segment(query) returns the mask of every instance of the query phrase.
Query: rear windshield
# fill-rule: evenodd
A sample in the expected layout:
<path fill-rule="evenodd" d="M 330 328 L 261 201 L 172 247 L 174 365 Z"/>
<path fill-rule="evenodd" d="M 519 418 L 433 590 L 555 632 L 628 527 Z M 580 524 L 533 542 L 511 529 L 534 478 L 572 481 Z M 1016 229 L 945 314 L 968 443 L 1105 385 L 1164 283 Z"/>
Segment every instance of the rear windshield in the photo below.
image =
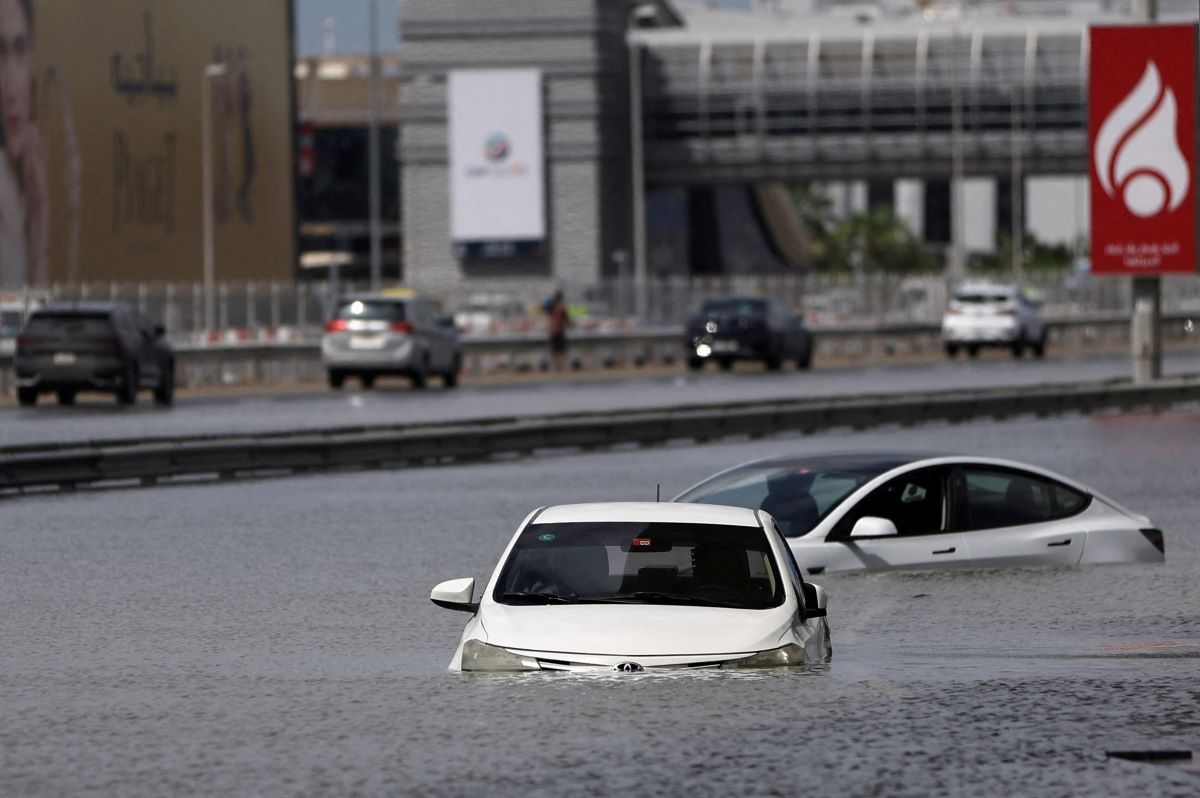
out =
<path fill-rule="evenodd" d="M 51 334 L 76 337 L 83 337 L 95 335 L 111 335 L 113 330 L 110 316 L 105 313 L 66 313 L 62 314 L 48 313 L 36 313 L 30 318 L 27 328 L 27 333 L 40 334 Z"/>
<path fill-rule="evenodd" d="M 994 293 L 975 292 L 971 293 L 956 294 L 955 298 L 958 302 L 968 304 L 978 304 L 1001 303 L 1011 302 L 1015 301 L 1015 295 L 1008 293 Z"/>
<path fill-rule="evenodd" d="M 498 603 L 512 604 L 623 603 L 636 604 L 668 604 L 760 609 L 781 605 L 785 597 L 779 570 L 762 528 L 703 524 L 628 522 L 532 524 L 522 532 L 502 570 L 493 596 Z"/>
<path fill-rule="evenodd" d="M 405 304 L 400 302 L 361 300 L 345 300 L 339 304 L 334 315 L 334 319 L 345 320 L 354 320 L 396 322 L 406 321 Z"/>
<path fill-rule="evenodd" d="M 744 317 L 760 317 L 766 315 L 766 303 L 760 300 L 709 300 L 704 303 L 701 310 L 701 315 Z"/>

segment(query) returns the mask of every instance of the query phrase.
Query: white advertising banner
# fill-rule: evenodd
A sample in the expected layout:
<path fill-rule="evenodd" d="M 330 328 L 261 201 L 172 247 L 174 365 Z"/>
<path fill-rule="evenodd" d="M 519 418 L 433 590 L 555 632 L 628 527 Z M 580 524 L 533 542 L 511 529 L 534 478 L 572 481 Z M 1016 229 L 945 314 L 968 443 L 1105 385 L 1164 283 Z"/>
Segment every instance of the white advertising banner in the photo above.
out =
<path fill-rule="evenodd" d="M 539 253 L 545 238 L 544 161 L 543 148 L 542 75 L 538 69 L 452 70 L 448 82 L 449 158 L 452 244 L 458 257 L 514 257 Z"/>

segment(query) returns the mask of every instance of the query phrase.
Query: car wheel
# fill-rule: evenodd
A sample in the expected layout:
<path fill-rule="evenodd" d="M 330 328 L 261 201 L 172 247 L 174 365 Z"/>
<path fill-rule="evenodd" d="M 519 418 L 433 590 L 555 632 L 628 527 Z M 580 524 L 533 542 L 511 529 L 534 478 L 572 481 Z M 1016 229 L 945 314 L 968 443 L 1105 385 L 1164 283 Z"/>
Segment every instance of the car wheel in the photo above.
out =
<path fill-rule="evenodd" d="M 733 366 L 733 361 L 729 359 L 722 359 L 718 361 L 719 367 L 722 371 L 730 371 Z"/>
<path fill-rule="evenodd" d="M 781 358 L 776 355 L 770 355 L 764 359 L 764 364 L 767 371 L 777 371 L 781 368 L 782 362 Z"/>
<path fill-rule="evenodd" d="M 169 364 L 163 371 L 159 382 L 154 391 L 154 401 L 161 406 L 167 406 L 172 405 L 175 385 L 174 364 Z"/>
<path fill-rule="evenodd" d="M 328 371 L 328 384 L 333 389 L 339 389 L 343 387 L 345 379 L 345 373 L 339 370 L 334 370 L 332 369 Z"/>
<path fill-rule="evenodd" d="M 1044 335 L 1032 346 L 1032 350 L 1034 357 L 1040 359 L 1044 357 L 1046 345 L 1046 336 Z"/>
<path fill-rule="evenodd" d="M 1023 340 L 1019 339 L 1012 343 L 1011 348 L 1013 358 L 1018 359 L 1022 358 L 1024 351 L 1024 344 Z"/>
<path fill-rule="evenodd" d="M 456 354 L 450 370 L 446 372 L 442 375 L 443 386 L 448 389 L 455 388 L 458 384 L 459 376 L 462 367 L 461 360 L 461 356 Z"/>
<path fill-rule="evenodd" d="M 38 392 L 36 388 L 28 387 L 19 387 L 17 390 L 19 404 L 23 406 L 32 406 L 36 404 L 38 396 Z"/>
<path fill-rule="evenodd" d="M 60 405 L 69 406 L 75 404 L 76 395 L 76 391 L 72 389 L 68 389 L 64 388 L 57 391 L 57 400 Z"/>
<path fill-rule="evenodd" d="M 359 380 L 363 389 L 371 389 L 374 387 L 377 375 L 364 373 L 359 375 Z"/>
<path fill-rule="evenodd" d="M 944 347 L 945 352 L 947 357 L 951 359 L 955 358 L 957 356 L 959 348 L 957 344 L 951 343 L 946 343 Z"/>
<path fill-rule="evenodd" d="M 418 369 L 411 372 L 410 376 L 411 384 L 414 389 L 424 389 L 427 384 L 427 362 L 423 361 L 421 365 Z"/>
<path fill-rule="evenodd" d="M 121 383 L 118 387 L 116 394 L 116 399 L 119 404 L 124 405 L 133 405 L 136 401 L 139 382 L 139 378 L 136 365 L 131 363 L 127 367 Z"/>
<path fill-rule="evenodd" d="M 812 355 L 811 350 L 806 350 L 796 361 L 796 367 L 800 370 L 807 370 L 811 368 L 812 360 Z"/>
<path fill-rule="evenodd" d="M 978 356 L 980 347 L 976 344 L 971 344 L 966 347 L 968 356 L 971 358 L 977 358 Z"/>
<path fill-rule="evenodd" d="M 693 357 L 688 359 L 687 365 L 689 370 L 695 372 L 703 370 L 704 366 L 704 362 L 703 358 Z"/>

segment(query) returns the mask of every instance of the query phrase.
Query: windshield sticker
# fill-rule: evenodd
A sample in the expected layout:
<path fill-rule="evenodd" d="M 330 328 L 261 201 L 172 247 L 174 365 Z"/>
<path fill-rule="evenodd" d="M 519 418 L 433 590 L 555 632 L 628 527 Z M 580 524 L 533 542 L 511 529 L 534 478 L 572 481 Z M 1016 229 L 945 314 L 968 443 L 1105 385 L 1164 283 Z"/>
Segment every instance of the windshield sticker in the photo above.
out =
<path fill-rule="evenodd" d="M 537 540 L 543 542 L 550 542 L 554 540 L 556 536 L 553 534 L 547 533 L 538 536 Z"/>
<path fill-rule="evenodd" d="M 910 483 L 906 487 L 901 497 L 901 502 L 907 504 L 923 500 L 927 494 L 926 488 Z"/>

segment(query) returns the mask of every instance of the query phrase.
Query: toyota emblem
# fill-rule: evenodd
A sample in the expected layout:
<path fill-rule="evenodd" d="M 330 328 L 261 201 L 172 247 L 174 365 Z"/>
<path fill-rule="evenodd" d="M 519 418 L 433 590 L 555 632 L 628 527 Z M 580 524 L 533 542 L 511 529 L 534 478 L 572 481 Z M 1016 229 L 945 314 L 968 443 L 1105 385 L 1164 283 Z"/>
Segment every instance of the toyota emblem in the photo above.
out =
<path fill-rule="evenodd" d="M 614 666 L 613 670 L 616 671 L 626 673 L 634 673 L 643 672 L 644 670 L 643 666 L 636 662 L 621 662 Z"/>

